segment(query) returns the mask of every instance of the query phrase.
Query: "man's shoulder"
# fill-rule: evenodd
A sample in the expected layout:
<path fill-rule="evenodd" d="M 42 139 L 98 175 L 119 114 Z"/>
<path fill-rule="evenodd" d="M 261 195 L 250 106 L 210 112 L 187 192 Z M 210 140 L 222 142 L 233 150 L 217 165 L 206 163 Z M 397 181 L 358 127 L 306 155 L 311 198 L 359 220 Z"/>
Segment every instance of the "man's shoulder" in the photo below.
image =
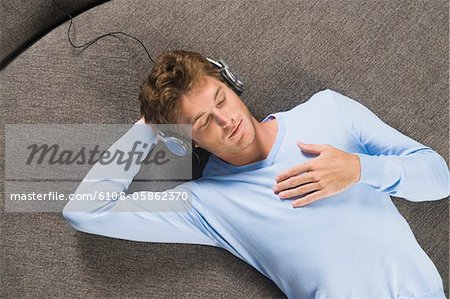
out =
<path fill-rule="evenodd" d="M 324 89 L 315 93 L 310 97 L 308 101 L 318 101 L 323 100 L 321 101 L 328 100 L 332 100 L 337 92 L 331 89 Z"/>
<path fill-rule="evenodd" d="M 287 112 L 294 113 L 298 112 L 303 108 L 308 108 L 315 107 L 318 105 L 322 105 L 328 103 L 330 104 L 334 99 L 334 98 L 337 93 L 336 91 L 329 89 L 324 89 L 317 92 L 312 95 L 306 100 L 300 103 L 296 106 L 289 110 L 284 112 Z"/>

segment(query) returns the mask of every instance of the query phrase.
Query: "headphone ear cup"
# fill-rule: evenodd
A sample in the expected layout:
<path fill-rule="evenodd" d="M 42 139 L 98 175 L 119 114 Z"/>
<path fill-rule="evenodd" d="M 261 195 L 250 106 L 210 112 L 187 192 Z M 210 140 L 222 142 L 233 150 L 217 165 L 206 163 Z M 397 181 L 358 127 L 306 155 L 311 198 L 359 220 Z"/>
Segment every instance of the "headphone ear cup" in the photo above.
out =
<path fill-rule="evenodd" d="M 244 84 L 237 73 L 233 72 L 225 61 L 221 59 L 219 59 L 219 63 L 223 66 L 222 67 L 220 71 L 222 75 L 237 94 L 240 95 L 243 93 L 244 88 Z"/>
<path fill-rule="evenodd" d="M 244 84 L 241 79 L 239 75 L 231 70 L 228 65 L 224 60 L 220 59 L 218 60 L 220 61 L 214 61 L 214 60 L 207 57 L 206 58 L 207 60 L 221 71 L 219 72 L 228 84 L 236 93 L 236 94 L 240 95 L 243 93 L 244 89 Z"/>
<path fill-rule="evenodd" d="M 175 136 L 170 136 L 166 137 L 164 142 L 166 146 L 173 154 L 181 157 L 186 156 L 192 154 L 192 143 L 188 142 L 184 137 L 173 135 Z"/>

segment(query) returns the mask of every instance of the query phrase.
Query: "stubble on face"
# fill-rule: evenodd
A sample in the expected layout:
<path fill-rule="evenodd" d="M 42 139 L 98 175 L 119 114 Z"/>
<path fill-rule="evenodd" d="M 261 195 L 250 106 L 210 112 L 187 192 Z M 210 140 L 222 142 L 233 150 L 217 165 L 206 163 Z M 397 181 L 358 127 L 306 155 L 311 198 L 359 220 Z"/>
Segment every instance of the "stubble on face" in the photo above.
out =
<path fill-rule="evenodd" d="M 196 115 L 191 111 L 196 110 L 205 103 L 209 106 L 214 96 L 214 92 L 220 86 L 222 86 L 222 91 L 221 98 L 226 98 L 226 105 L 233 105 L 232 110 L 225 110 L 226 115 L 233 117 L 233 124 L 229 124 L 235 126 L 242 119 L 242 125 L 241 132 L 237 133 L 240 136 L 234 136 L 229 139 L 227 135 L 231 132 L 225 132 L 224 129 L 218 127 L 215 123 L 211 122 L 210 125 L 215 126 L 212 130 L 206 133 L 201 131 L 197 132 L 193 129 L 192 134 L 195 144 L 212 153 L 224 159 L 236 157 L 246 152 L 249 152 L 256 138 L 255 126 L 258 125 L 245 104 L 227 85 L 213 78 L 207 77 L 191 91 L 182 97 L 183 110 L 191 112 L 186 114 L 191 115 Z"/>
<path fill-rule="evenodd" d="M 222 144 L 211 150 L 218 156 L 224 156 L 222 155 L 228 156 L 229 154 L 236 155 L 241 154 L 247 150 L 254 143 L 256 135 L 255 136 L 254 120 L 247 108 L 243 116 L 243 130 L 240 134 L 240 136 L 236 136 L 236 140 L 229 139 L 224 142 L 228 144 Z"/>

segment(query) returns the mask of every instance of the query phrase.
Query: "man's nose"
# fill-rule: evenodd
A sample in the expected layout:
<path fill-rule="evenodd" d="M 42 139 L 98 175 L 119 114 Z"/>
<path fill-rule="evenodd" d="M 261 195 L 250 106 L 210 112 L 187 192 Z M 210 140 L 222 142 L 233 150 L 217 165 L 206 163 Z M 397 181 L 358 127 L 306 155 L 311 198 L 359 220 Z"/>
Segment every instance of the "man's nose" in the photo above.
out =
<path fill-rule="evenodd" d="M 232 128 L 233 119 L 229 117 L 228 117 L 222 113 L 220 115 L 219 113 L 215 115 L 215 117 L 216 121 L 221 128 L 226 129 L 230 129 L 231 126 Z"/>

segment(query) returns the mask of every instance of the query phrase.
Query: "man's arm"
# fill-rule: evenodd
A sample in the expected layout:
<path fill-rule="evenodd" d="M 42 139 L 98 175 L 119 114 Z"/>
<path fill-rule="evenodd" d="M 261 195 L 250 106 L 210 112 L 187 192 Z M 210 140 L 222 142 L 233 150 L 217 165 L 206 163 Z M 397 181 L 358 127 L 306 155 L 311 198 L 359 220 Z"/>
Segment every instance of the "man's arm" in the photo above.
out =
<path fill-rule="evenodd" d="M 125 194 L 135 175 L 139 172 L 141 165 L 134 162 L 138 158 L 133 155 L 133 162 L 128 169 L 116 161 L 108 163 L 97 162 L 88 173 L 74 193 L 81 195 L 85 194 L 96 195 L 95 200 L 73 200 L 67 203 L 63 210 L 63 216 L 75 229 L 88 233 L 122 239 L 138 241 L 198 244 L 217 246 L 215 242 L 203 228 L 201 217 L 195 207 L 195 196 L 191 191 L 189 182 L 184 183 L 172 189 L 163 191 L 167 194 L 186 195 L 192 200 L 186 201 L 181 199 L 164 201 L 164 211 L 153 200 L 140 200 L 144 197 L 149 198 L 150 191 L 144 191 Z M 152 146 L 157 142 L 156 135 L 151 127 L 145 124 L 141 119 L 126 133 L 107 150 L 112 154 L 118 151 L 125 153 L 125 157 L 135 146 L 135 150 L 143 153 L 141 160 L 146 157 Z M 111 198 L 115 194 L 119 194 L 117 198 Z"/>
<path fill-rule="evenodd" d="M 343 121 L 357 142 L 362 143 L 368 154 L 356 153 L 360 158 L 361 172 L 359 183 L 369 184 L 377 190 L 399 197 L 414 201 L 438 200 L 449 196 L 450 190 L 449 170 L 445 160 L 437 153 L 428 147 L 403 134 L 385 123 L 365 106 L 350 98 L 331 90 L 329 90 L 339 108 Z"/>

